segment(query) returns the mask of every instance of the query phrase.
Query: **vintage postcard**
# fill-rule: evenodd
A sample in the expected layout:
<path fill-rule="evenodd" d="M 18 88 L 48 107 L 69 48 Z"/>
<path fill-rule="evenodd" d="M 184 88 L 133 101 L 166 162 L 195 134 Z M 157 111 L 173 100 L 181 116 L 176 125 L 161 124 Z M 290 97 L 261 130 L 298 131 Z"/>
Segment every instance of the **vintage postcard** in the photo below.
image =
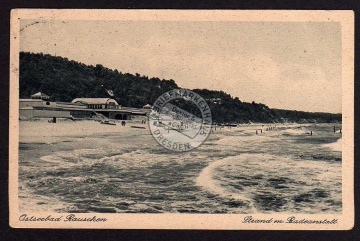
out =
<path fill-rule="evenodd" d="M 160 229 L 285 230 L 348 230 L 354 226 L 354 126 L 354 17 L 352 11 L 308 11 L 130 10 L 83 10 L 15 9 L 11 13 L 10 118 L 10 226 L 20 228 Z"/>

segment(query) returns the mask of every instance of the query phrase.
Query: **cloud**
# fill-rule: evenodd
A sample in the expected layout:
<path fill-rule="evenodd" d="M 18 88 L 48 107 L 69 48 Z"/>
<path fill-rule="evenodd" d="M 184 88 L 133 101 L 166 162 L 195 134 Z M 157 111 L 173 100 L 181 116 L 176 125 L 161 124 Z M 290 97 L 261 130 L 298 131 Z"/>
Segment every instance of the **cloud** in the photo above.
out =
<path fill-rule="evenodd" d="M 247 102 L 261 102 L 271 107 L 312 111 L 341 112 L 341 27 L 335 23 L 316 23 L 214 22 L 160 22 L 144 21 L 140 22 L 102 21 L 49 21 L 49 23 L 39 24 L 26 28 L 21 34 L 21 51 L 50 53 L 92 65 L 101 64 L 109 68 L 130 73 L 175 80 L 179 86 L 187 88 L 205 88 L 225 91 Z M 21 26 L 27 26 L 32 21 L 24 21 Z"/>

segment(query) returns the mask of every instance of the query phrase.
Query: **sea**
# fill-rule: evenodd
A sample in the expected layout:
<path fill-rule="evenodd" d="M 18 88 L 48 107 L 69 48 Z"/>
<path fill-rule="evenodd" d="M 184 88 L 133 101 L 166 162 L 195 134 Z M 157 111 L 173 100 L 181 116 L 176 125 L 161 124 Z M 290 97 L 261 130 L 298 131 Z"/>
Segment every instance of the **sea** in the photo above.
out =
<path fill-rule="evenodd" d="M 42 211 L 84 213 L 94 212 L 103 213 L 235 213 L 239 214 L 260 213 L 306 213 L 310 214 L 327 213 L 342 213 L 342 172 L 341 133 L 332 131 L 335 125 L 337 131 L 342 127 L 338 124 L 307 124 L 303 125 L 279 124 L 260 124 L 258 125 L 243 125 L 239 127 L 217 127 L 204 143 L 197 148 L 187 152 L 175 152 L 165 149 L 156 142 L 148 129 L 134 129 L 122 134 L 121 126 L 114 126 L 114 132 L 106 134 L 81 135 L 55 142 L 22 142 L 20 137 L 19 156 L 19 201 L 21 211 Z"/>

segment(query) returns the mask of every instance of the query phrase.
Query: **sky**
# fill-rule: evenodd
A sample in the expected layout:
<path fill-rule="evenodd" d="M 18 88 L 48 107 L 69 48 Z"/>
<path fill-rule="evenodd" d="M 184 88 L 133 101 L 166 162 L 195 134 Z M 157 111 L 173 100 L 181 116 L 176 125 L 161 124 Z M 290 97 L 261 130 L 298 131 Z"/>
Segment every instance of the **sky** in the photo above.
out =
<path fill-rule="evenodd" d="M 111 69 L 116 69 L 122 72 L 175 80 L 179 87 L 192 89 L 201 88 L 224 91 L 244 102 L 262 103 L 272 108 L 317 112 L 341 113 L 342 84 L 341 25 L 336 22 L 277 22 L 195 21 L 99 21 L 89 20 L 85 21 L 21 20 L 20 51 L 49 54 L 63 57 L 90 65 L 100 64 Z"/>

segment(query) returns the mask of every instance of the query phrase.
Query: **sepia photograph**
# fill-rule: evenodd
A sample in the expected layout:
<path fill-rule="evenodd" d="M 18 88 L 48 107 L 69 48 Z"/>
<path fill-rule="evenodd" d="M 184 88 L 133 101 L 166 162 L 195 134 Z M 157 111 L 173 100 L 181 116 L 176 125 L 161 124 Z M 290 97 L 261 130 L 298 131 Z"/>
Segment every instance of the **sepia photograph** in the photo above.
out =
<path fill-rule="evenodd" d="M 354 223 L 353 190 L 353 16 L 351 11 L 203 11 L 147 10 L 20 10 L 12 10 L 10 121 L 11 146 L 10 155 L 10 223 L 15 227 L 83 228 L 88 226 L 96 228 L 279 229 L 350 229 Z"/>

